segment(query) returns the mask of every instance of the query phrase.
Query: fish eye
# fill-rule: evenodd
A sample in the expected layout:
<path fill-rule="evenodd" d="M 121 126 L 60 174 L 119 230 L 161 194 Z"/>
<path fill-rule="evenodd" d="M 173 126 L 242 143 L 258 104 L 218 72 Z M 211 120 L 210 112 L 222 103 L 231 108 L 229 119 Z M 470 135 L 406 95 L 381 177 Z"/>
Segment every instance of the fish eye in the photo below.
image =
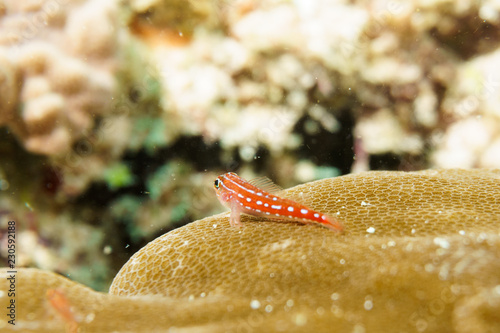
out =
<path fill-rule="evenodd" d="M 215 188 L 217 188 L 218 190 L 220 183 L 219 179 L 216 179 L 214 183 Z"/>

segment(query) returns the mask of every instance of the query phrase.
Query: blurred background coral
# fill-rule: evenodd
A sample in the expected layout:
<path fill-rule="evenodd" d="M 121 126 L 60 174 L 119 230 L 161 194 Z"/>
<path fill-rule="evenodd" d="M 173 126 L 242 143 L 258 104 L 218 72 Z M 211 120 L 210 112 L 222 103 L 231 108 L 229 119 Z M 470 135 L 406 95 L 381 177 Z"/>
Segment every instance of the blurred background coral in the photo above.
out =
<path fill-rule="evenodd" d="M 481 2 L 441 0 L 388 1 L 228 0 L 134 0 L 122 1 L 74 0 L 0 1 L 0 245 L 2 260 L 6 261 L 6 230 L 9 219 L 18 221 L 18 267 L 35 267 L 57 272 L 98 290 L 107 290 L 114 275 L 133 253 L 157 236 L 190 222 L 223 211 L 212 190 L 213 178 L 226 171 L 235 171 L 245 178 L 265 175 L 284 187 L 328 177 L 369 170 L 418 170 L 430 168 L 500 168 L 500 2 L 491 0 Z"/>

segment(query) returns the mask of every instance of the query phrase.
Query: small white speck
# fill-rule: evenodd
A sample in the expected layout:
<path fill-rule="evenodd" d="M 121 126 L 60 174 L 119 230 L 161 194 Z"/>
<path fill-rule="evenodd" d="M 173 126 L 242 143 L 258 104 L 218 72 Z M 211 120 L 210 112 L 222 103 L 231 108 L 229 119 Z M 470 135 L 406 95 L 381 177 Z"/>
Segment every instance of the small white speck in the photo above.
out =
<path fill-rule="evenodd" d="M 265 307 L 265 311 L 269 313 L 272 312 L 273 308 L 272 305 L 268 305 Z"/>
<path fill-rule="evenodd" d="M 315 212 L 314 217 L 319 218 L 320 215 L 317 213 L 316 214 Z"/>
<path fill-rule="evenodd" d="M 277 213 L 274 215 L 279 216 L 281 215 Z"/>
<path fill-rule="evenodd" d="M 440 237 L 436 237 L 435 239 L 434 237 L 433 243 L 440 246 L 441 248 L 448 249 L 450 246 L 449 242 L 445 239 Z"/>
<path fill-rule="evenodd" d="M 271 208 L 276 209 L 280 209 L 283 207 L 280 205 L 272 205 Z"/>
<path fill-rule="evenodd" d="M 131 246 L 128 244 L 124 247 L 127 248 Z"/>
<path fill-rule="evenodd" d="M 247 190 L 247 191 L 253 194 L 255 194 L 255 191 L 248 189 Z"/>
<path fill-rule="evenodd" d="M 247 202 L 251 202 L 251 198 L 246 198 Z"/>
<path fill-rule="evenodd" d="M 442 214 L 442 211 L 438 211 L 439 214 Z"/>
<path fill-rule="evenodd" d="M 213 228 L 217 228 L 217 224 L 213 224 Z"/>
<path fill-rule="evenodd" d="M 293 307 L 294 303 L 295 302 L 291 299 L 289 299 L 288 301 L 287 299 L 286 305 L 289 307 Z"/>
<path fill-rule="evenodd" d="M 184 240 L 184 245 L 188 245 L 189 243 L 190 242 L 186 240 L 185 242 Z"/>
<path fill-rule="evenodd" d="M 103 253 L 106 255 L 108 255 L 112 253 L 113 251 L 113 250 L 112 246 L 108 245 L 106 245 L 103 249 Z"/>
<path fill-rule="evenodd" d="M 291 215 L 287 216 L 290 218 L 293 218 L 293 216 Z"/>
<path fill-rule="evenodd" d="M 327 219 L 325 215 L 321 216 L 322 220 L 326 220 Z"/>
<path fill-rule="evenodd" d="M 238 197 L 243 198 L 245 197 L 240 193 L 238 193 Z"/>
<path fill-rule="evenodd" d="M 294 210 L 295 209 L 291 206 L 290 205 L 287 209 L 289 210 L 287 211 L 293 212 Z"/>
<path fill-rule="evenodd" d="M 367 300 L 364 302 L 364 306 L 365 310 L 369 311 L 370 310 L 373 308 L 373 302 L 371 300 Z"/>
<path fill-rule="evenodd" d="M 343 265 L 344 265 L 346 261 L 344 260 L 346 259 L 340 259 L 340 264 Z"/>
<path fill-rule="evenodd" d="M 465 231 L 464 230 L 460 230 L 459 233 L 461 235 L 465 235 Z"/>
<path fill-rule="evenodd" d="M 243 206 L 243 203 L 240 202 L 239 204 L 242 206 Z"/>
<path fill-rule="evenodd" d="M 270 212 L 266 212 L 267 215 L 270 215 Z"/>
<path fill-rule="evenodd" d="M 394 247 L 396 244 L 396 242 L 392 240 L 390 241 L 386 244 L 390 247 Z"/>
<path fill-rule="evenodd" d="M 340 297 L 340 295 L 336 292 L 332 293 L 332 294 L 330 298 L 335 301 L 339 299 Z"/>
<path fill-rule="evenodd" d="M 413 234 L 417 233 L 416 232 L 416 231 L 413 227 L 411 230 L 412 235 Z"/>
<path fill-rule="evenodd" d="M 305 314 L 301 313 L 297 313 L 294 319 L 295 324 L 298 326 L 304 326 L 307 322 L 307 316 Z"/>
<path fill-rule="evenodd" d="M 307 214 L 308 212 L 309 211 L 305 209 L 301 209 L 301 213 L 303 214 Z"/>
<path fill-rule="evenodd" d="M 269 207 L 269 204 L 268 203 L 264 203 L 265 208 L 266 207 Z"/>
<path fill-rule="evenodd" d="M 253 309 L 259 309 L 261 305 L 261 303 L 257 300 L 252 300 L 250 303 L 250 307 Z"/>
<path fill-rule="evenodd" d="M 248 206 L 245 206 L 246 209 L 251 210 L 252 208 Z"/>
<path fill-rule="evenodd" d="M 257 196 L 262 196 L 263 195 L 260 191 L 259 193 L 258 191 Z"/>
<path fill-rule="evenodd" d="M 257 202 L 256 200 L 257 205 L 262 205 L 262 201 L 258 200 Z"/>
<path fill-rule="evenodd" d="M 371 204 L 364 201 L 362 201 L 361 204 L 361 206 L 371 206 Z"/>
<path fill-rule="evenodd" d="M 258 209 L 255 209 L 257 210 L 255 211 L 260 213 L 262 211 Z"/>
<path fill-rule="evenodd" d="M 500 285 L 496 285 L 494 288 L 495 293 L 498 295 L 500 295 Z"/>
<path fill-rule="evenodd" d="M 206 294 L 207 293 L 203 292 L 200 294 L 200 298 L 201 296 L 202 298 L 206 296 Z"/>
<path fill-rule="evenodd" d="M 373 227 L 369 227 L 366 231 L 369 233 L 373 234 L 375 232 L 375 228 Z"/>
<path fill-rule="evenodd" d="M 277 197 L 273 197 L 273 201 L 277 201 Z"/>
<path fill-rule="evenodd" d="M 189 301 L 195 300 L 193 299 L 195 298 L 194 295 L 190 295 L 188 298 Z"/>

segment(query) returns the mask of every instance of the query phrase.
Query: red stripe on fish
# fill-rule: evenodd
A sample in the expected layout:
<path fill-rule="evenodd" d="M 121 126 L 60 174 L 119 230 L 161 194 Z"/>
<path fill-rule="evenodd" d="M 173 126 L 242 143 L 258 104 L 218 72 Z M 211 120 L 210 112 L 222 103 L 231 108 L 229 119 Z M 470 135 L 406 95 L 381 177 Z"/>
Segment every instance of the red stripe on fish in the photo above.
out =
<path fill-rule="evenodd" d="M 260 188 L 245 180 L 233 172 L 229 172 L 218 177 L 215 181 L 214 186 L 218 198 L 221 203 L 231 209 L 230 222 L 231 226 L 241 226 L 240 215 L 242 213 L 257 216 L 262 216 L 281 220 L 319 223 L 324 226 L 336 231 L 342 231 L 342 224 L 335 218 L 330 216 L 313 210 L 301 204 L 286 198 L 282 198 L 269 192 L 264 188 Z M 274 186 L 266 181 L 267 186 Z"/>

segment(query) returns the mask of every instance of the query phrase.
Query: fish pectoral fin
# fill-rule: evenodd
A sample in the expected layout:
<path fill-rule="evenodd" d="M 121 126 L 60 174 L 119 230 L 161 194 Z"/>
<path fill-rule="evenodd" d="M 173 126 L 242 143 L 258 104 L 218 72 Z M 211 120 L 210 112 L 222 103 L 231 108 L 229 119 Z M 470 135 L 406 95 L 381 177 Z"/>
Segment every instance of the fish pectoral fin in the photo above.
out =
<path fill-rule="evenodd" d="M 233 227 L 241 227 L 242 225 L 240 218 L 241 214 L 241 210 L 239 208 L 237 203 L 236 202 L 232 204 L 231 203 L 230 224 Z"/>

